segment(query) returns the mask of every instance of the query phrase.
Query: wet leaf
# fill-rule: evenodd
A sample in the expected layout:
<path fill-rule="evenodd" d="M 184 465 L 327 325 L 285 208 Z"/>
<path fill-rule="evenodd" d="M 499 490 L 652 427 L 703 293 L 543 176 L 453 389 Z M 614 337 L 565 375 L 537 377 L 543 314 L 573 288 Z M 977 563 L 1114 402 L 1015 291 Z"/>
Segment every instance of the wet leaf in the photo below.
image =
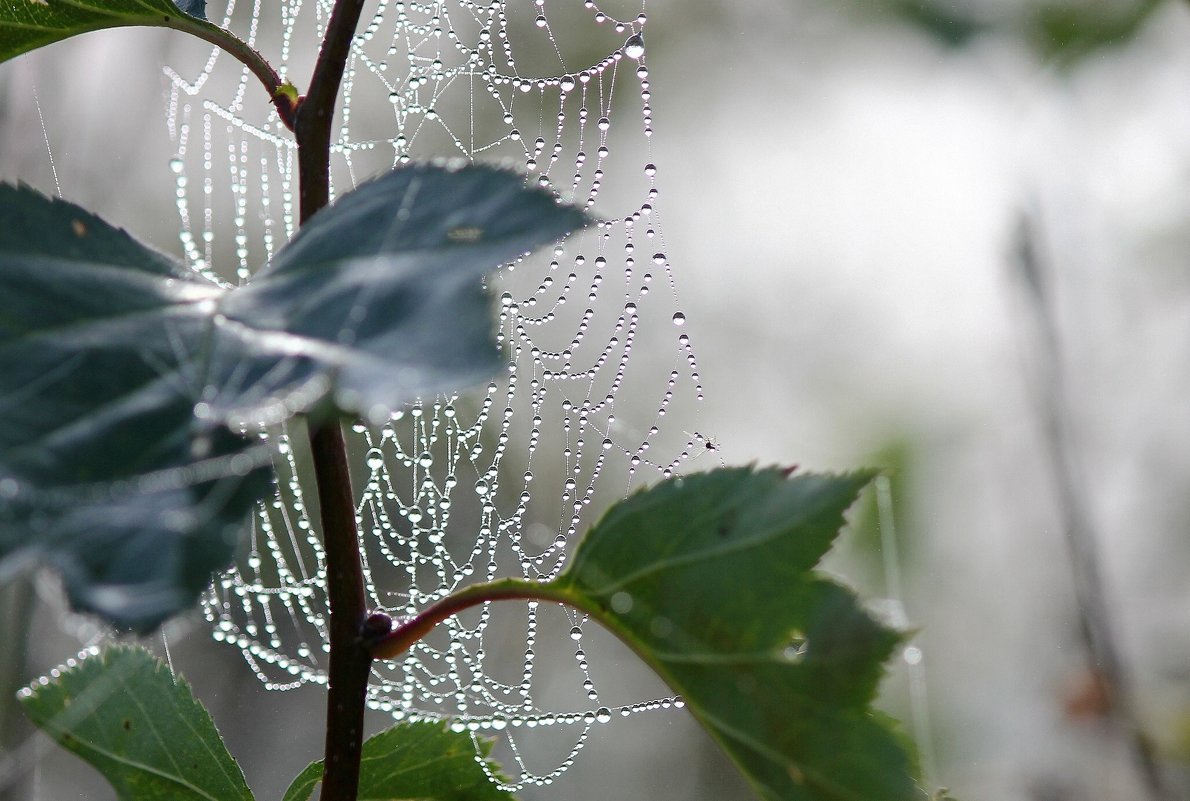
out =
<path fill-rule="evenodd" d="M 526 189 L 521 175 L 478 165 L 461 169 L 428 164 L 400 168 L 362 185 L 310 219 L 295 238 L 249 284 L 229 294 L 221 306 L 219 333 L 233 358 L 219 362 L 216 371 L 233 376 L 210 401 L 213 412 L 235 422 L 269 421 L 286 414 L 290 396 L 303 397 L 334 379 L 333 403 L 341 410 L 383 420 L 398 403 L 486 380 L 501 366 L 493 338 L 489 299 L 478 281 L 483 274 L 587 223 L 588 218 L 542 191 Z M 245 357 L 263 351 L 255 369 L 243 367 Z M 279 370 L 277 355 L 289 356 Z"/>
<path fill-rule="evenodd" d="M 55 0 L 7 0 L 0 4 L 0 63 L 23 53 L 87 32 L 114 27 L 135 26 L 169 27 L 195 33 L 210 41 L 217 42 L 235 37 L 205 20 L 205 0 L 184 0 L 177 6 L 169 0 Z"/>
<path fill-rule="evenodd" d="M 48 199 L 25 187 L 0 186 L 0 576 L 45 561 L 60 571 L 73 606 L 97 614 L 118 627 L 145 631 L 194 602 L 217 570 L 229 564 L 248 510 L 267 489 L 269 455 L 262 444 L 194 418 L 193 410 L 204 386 L 196 360 L 219 288 L 197 279 L 167 258 L 70 203 Z"/>
<path fill-rule="evenodd" d="M 21 695 L 21 702 L 28 717 L 49 736 L 96 768 L 111 784 L 119 801 L 253 801 L 241 770 L 224 745 L 208 712 L 195 700 L 186 681 L 171 675 L 168 667 L 142 648 L 113 647 L 79 662 Z"/>
<path fill-rule="evenodd" d="M 785 471 L 736 468 L 680 477 L 638 493 L 613 507 L 584 538 L 565 573 L 551 583 L 497 582 L 505 598 L 522 588 L 534 597 L 555 599 L 588 612 L 630 646 L 683 698 L 686 706 L 739 767 L 761 798 L 771 801 L 897 801 L 924 800 L 910 746 L 891 722 L 870 708 L 884 664 L 903 637 L 871 618 L 850 591 L 814 569 L 844 523 L 844 513 L 871 478 L 870 474 L 786 476 Z"/>
<path fill-rule="evenodd" d="M 230 290 L 211 284 L 80 208 L 21 187 L 0 186 L 0 501 L 0 575 L 44 560 L 62 571 L 72 603 L 121 627 L 145 631 L 194 602 L 214 571 L 228 564 L 247 513 L 269 488 L 269 451 L 259 439 L 232 432 L 281 422 L 298 413 L 329 411 L 378 416 L 419 397 L 485 380 L 499 367 L 488 299 L 480 285 L 481 275 L 537 245 L 557 238 L 586 219 L 511 173 L 480 167 L 457 170 L 425 165 L 401 169 L 362 186 L 313 219 L 251 284 Z M 483 236 L 459 243 L 450 236 L 459 226 L 483 230 Z"/>

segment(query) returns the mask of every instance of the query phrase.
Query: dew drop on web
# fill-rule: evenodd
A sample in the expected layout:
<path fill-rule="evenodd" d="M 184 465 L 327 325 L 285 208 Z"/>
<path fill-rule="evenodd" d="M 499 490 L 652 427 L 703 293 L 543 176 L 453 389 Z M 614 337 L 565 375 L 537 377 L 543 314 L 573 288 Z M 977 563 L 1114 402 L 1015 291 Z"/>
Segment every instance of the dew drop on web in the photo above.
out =
<path fill-rule="evenodd" d="M 638 60 L 644 55 L 645 50 L 643 37 L 639 34 L 634 34 L 626 40 L 623 47 L 623 53 L 631 59 Z"/>
<path fill-rule="evenodd" d="M 430 398 L 350 427 L 369 606 L 396 619 L 413 614 L 461 586 L 506 576 L 544 582 L 561 573 L 581 536 L 612 499 L 683 470 L 688 431 L 697 431 L 702 392 L 695 348 L 679 304 L 678 266 L 669 261 L 661 218 L 667 195 L 651 142 L 655 93 L 645 61 L 645 27 L 659 23 L 641 13 L 620 19 L 591 1 L 572 8 L 558 0 L 523 3 L 446 0 L 436 4 L 381 3 L 356 42 L 345 79 L 332 156 L 333 194 L 410 160 L 450 155 L 519 165 L 531 183 L 593 213 L 599 223 L 487 277 L 496 303 L 497 337 L 507 368 L 485 388 L 450 398 Z M 399 660 L 375 665 L 367 703 L 396 719 L 450 720 L 454 730 L 498 733 L 516 755 L 509 790 L 552 784 L 572 766 L 585 745 L 624 717 L 675 709 L 680 698 L 627 697 L 599 671 L 605 648 L 581 618 L 550 604 L 506 603 L 457 615 Z M 245 281 L 296 232 L 298 187 L 293 139 L 234 64 L 213 57 L 197 68 L 170 68 L 167 119 L 182 258 L 191 269 L 227 286 Z M 280 690 L 325 683 L 328 615 L 324 550 L 305 498 L 313 491 L 302 446 L 292 447 L 286 426 L 269 430 L 277 472 L 276 494 L 257 509 L 244 562 L 216 581 L 203 606 L 215 639 L 236 646 L 266 688 Z M 320 11 L 316 5 L 258 4 L 232 21 L 241 36 L 272 30 L 281 74 L 303 72 Z M 519 757 L 527 730 L 546 729 L 572 746 L 548 769 L 531 771 Z M 337 342 L 352 343 L 359 333 L 347 324 Z M 509 634 L 522 637 L 524 650 L 507 647 Z M 626 594 L 615 603 L 627 612 L 634 600 Z"/>

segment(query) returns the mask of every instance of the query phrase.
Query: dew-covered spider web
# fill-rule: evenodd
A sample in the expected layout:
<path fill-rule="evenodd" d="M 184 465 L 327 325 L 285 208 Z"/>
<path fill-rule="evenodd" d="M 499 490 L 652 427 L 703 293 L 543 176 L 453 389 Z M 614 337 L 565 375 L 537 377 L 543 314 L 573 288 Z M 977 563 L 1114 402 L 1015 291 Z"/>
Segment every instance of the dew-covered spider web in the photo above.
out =
<path fill-rule="evenodd" d="M 506 575 L 546 581 L 561 572 L 579 537 L 608 505 L 644 483 L 717 460 L 712 441 L 696 429 L 702 387 L 660 224 L 660 192 L 665 171 L 652 158 L 653 119 L 645 3 L 569 0 L 380 2 L 368 5 L 350 55 L 334 131 L 331 174 L 338 192 L 409 159 L 452 157 L 506 164 L 595 215 L 600 224 L 489 276 L 508 371 L 481 389 L 454 397 L 425 398 L 382 426 L 356 425 L 350 433 L 370 604 L 397 617 L 410 615 L 461 586 Z M 553 604 L 495 604 L 454 617 L 402 659 L 375 664 L 368 702 L 396 719 L 450 719 L 461 729 L 500 736 L 513 756 L 511 787 L 550 783 L 568 768 L 589 738 L 622 716 L 682 705 L 662 689 L 634 697 L 600 669 L 596 652 L 611 642 L 581 615 Z M 215 51 L 171 67 L 167 125 L 174 144 L 181 243 L 190 266 L 218 281 L 242 282 L 295 232 L 297 150 L 253 77 L 228 57 Z M 249 547 L 237 567 L 219 578 L 204 605 L 216 639 L 236 646 L 267 688 L 283 689 L 326 682 L 327 609 L 323 552 L 307 497 L 314 498 L 299 425 L 273 432 L 279 481 L 275 498 L 257 511 Z M 329 0 L 286 0 L 276 3 L 209 5 L 209 18 L 240 33 L 302 90 L 332 6 Z M 538 749 L 531 730 L 549 729 L 551 747 Z"/>

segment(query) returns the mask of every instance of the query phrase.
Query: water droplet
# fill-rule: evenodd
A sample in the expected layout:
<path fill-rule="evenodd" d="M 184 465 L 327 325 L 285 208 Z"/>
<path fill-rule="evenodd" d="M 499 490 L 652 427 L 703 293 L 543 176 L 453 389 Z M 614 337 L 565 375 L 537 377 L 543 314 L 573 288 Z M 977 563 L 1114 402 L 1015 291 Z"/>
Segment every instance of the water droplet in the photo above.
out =
<path fill-rule="evenodd" d="M 923 654 L 919 647 L 911 645 L 905 648 L 902 655 L 905 662 L 910 665 L 917 665 L 921 663 Z"/>
<path fill-rule="evenodd" d="M 626 41 L 623 47 L 623 53 L 630 58 L 635 59 L 641 58 L 644 54 L 645 50 L 643 37 L 638 33 L 629 37 Z"/>
<path fill-rule="evenodd" d="M 672 321 L 675 326 L 683 326 L 686 322 L 686 318 L 683 312 L 675 312 L 672 318 Z"/>
<path fill-rule="evenodd" d="M 172 158 L 169 163 L 170 169 L 176 174 L 180 174 L 184 168 L 184 162 L 179 158 Z"/>
<path fill-rule="evenodd" d="M 486 480 L 480 479 L 475 483 L 475 491 L 478 495 L 483 496 L 487 495 L 489 491 L 489 486 Z"/>
<path fill-rule="evenodd" d="M 600 723 L 608 723 L 612 718 L 612 714 L 609 708 L 605 707 L 600 707 L 596 712 L 596 721 Z"/>
<path fill-rule="evenodd" d="M 573 640 L 577 640 L 581 639 L 582 635 L 582 629 L 578 626 L 574 626 L 570 631 L 570 635 Z"/>

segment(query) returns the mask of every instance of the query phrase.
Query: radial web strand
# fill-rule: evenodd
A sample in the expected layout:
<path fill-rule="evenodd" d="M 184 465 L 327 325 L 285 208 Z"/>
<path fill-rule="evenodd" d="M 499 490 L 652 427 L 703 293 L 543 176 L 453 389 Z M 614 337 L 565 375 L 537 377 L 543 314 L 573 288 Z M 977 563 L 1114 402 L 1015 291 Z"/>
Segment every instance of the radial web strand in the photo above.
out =
<path fill-rule="evenodd" d="M 356 425 L 350 432 L 369 602 L 397 617 L 407 616 L 466 584 L 506 576 L 545 580 L 558 574 L 577 541 L 601 510 L 638 486 L 681 471 L 685 462 L 714 450 L 713 440 L 693 430 L 703 390 L 659 224 L 659 176 L 649 149 L 653 126 L 644 5 L 550 0 L 516 3 L 455 0 L 427 3 L 381 1 L 368 6 L 350 53 L 332 146 L 332 179 L 339 192 L 407 160 L 447 156 L 507 164 L 596 216 L 599 225 L 489 276 L 508 371 L 475 393 L 421 400 L 382 426 Z M 553 604 L 493 604 L 453 617 L 402 659 L 375 664 L 368 703 L 398 719 L 452 719 L 460 729 L 500 735 L 511 758 L 512 788 L 552 783 L 602 725 L 625 715 L 682 705 L 664 694 L 631 697 L 601 670 L 596 652 L 608 641 L 580 614 Z M 171 84 L 166 122 L 177 154 L 173 160 L 182 249 L 191 268 L 230 285 L 245 280 L 295 232 L 296 148 L 249 74 L 224 55 L 207 53 L 166 70 Z M 204 605 L 216 639 L 236 645 L 267 688 L 284 689 L 326 682 L 327 603 L 324 552 L 304 498 L 311 492 L 297 425 L 271 432 L 278 477 L 276 496 L 257 510 L 248 550 L 235 568 L 219 578 Z M 280 2 L 266 19 L 261 6 L 231 0 L 208 15 L 238 32 L 300 86 L 309 74 L 331 4 L 325 0 Z M 548 727 L 560 748 L 539 753 L 530 730 Z"/>

